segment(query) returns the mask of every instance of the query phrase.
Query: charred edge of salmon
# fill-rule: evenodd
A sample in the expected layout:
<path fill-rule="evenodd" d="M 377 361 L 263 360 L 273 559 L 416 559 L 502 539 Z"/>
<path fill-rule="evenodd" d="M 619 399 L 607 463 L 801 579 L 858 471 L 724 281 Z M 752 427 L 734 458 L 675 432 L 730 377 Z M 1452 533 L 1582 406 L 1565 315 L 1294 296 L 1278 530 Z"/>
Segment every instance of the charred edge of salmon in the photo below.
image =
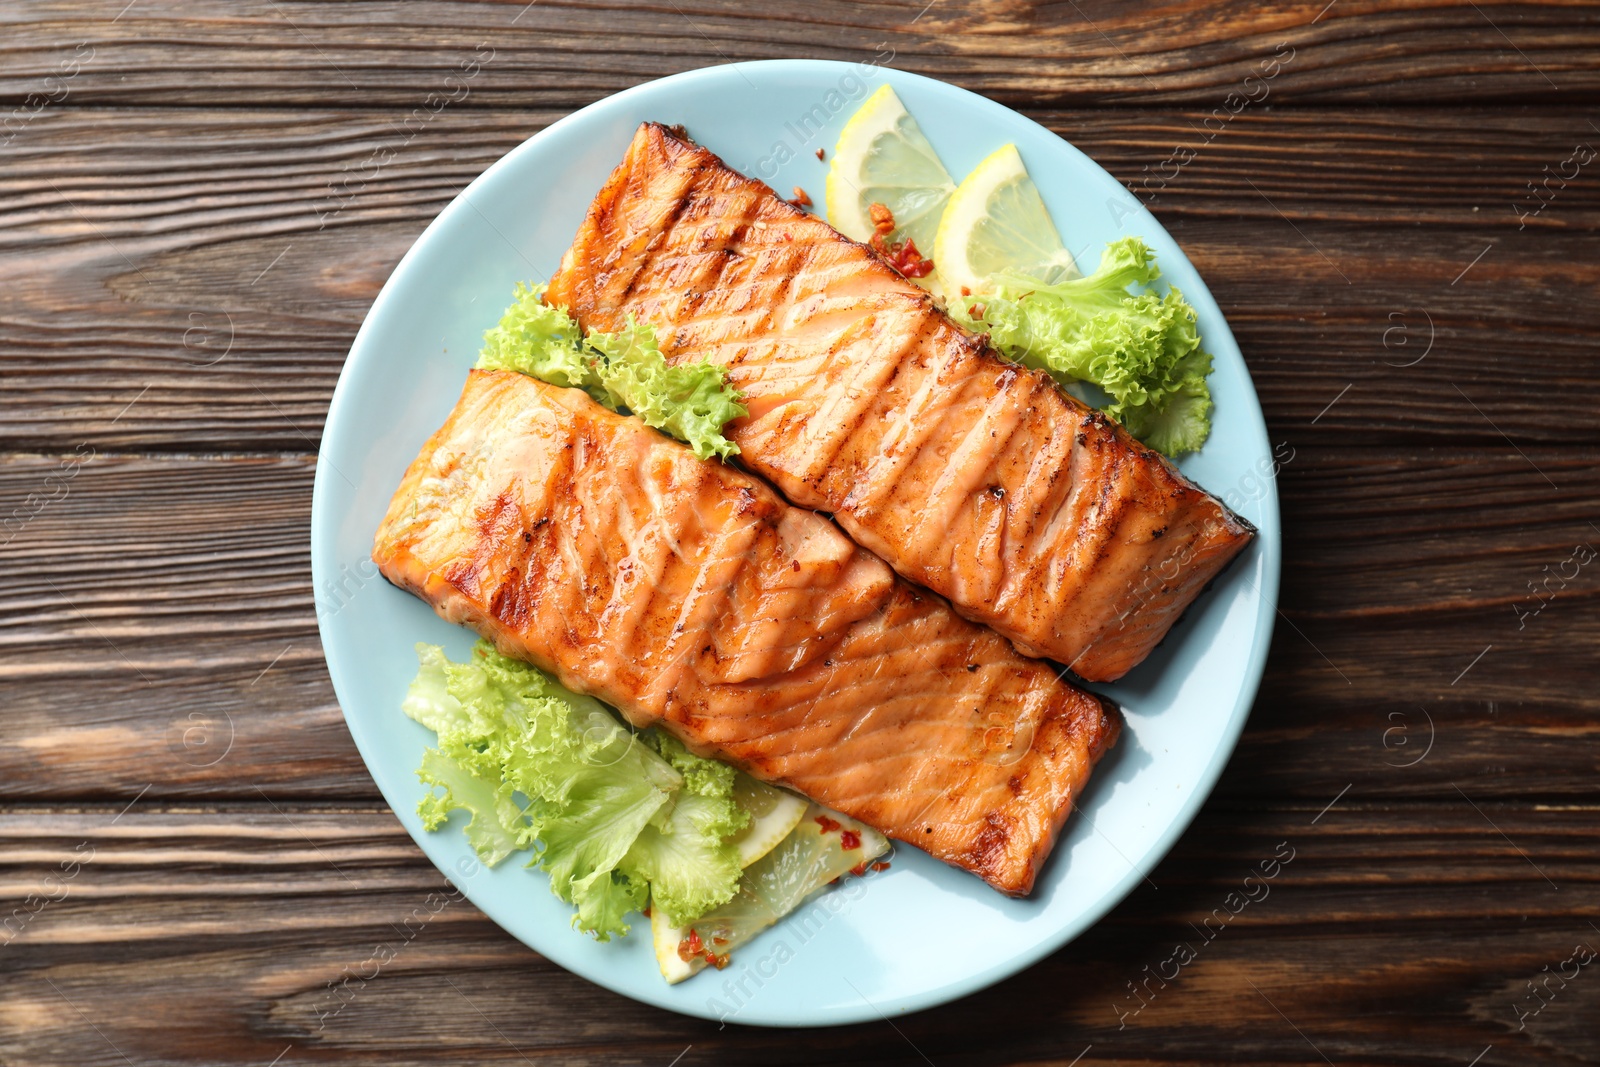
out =
<path fill-rule="evenodd" d="M 1207 496 L 1221 512 L 1220 520 L 1230 534 L 1241 539 L 1240 548 L 1259 533 L 1257 528 L 1179 470 L 1171 460 L 1138 440 L 1120 423 L 1068 393 L 1046 372 L 1023 366 L 1005 358 L 989 341 L 986 334 L 976 334 L 949 316 L 943 304 L 922 288 L 913 284 L 918 303 L 953 327 L 969 352 L 994 364 L 997 369 L 1017 371 L 1045 379 L 1080 417 L 1087 420 L 1103 420 L 1122 445 L 1145 460 L 1158 463 L 1179 483 Z M 817 217 L 791 204 L 767 183 L 738 171 L 713 152 L 691 140 L 683 126 L 647 121 L 640 125 L 670 159 L 686 154 L 696 156 L 696 164 L 719 166 L 767 189 L 776 202 L 775 210 L 786 211 L 792 218 L 819 221 Z M 882 254 L 869 245 L 839 233 L 839 238 L 858 247 L 895 280 L 908 281 Z M 564 259 L 562 266 L 564 272 L 568 264 Z"/>
<path fill-rule="evenodd" d="M 639 128 L 662 148 L 662 155 L 671 161 L 684 154 L 693 155 L 697 166 L 716 166 L 759 185 L 770 193 L 781 211 L 796 219 L 822 221 L 818 217 L 793 204 L 765 181 L 745 174 L 730 166 L 720 156 L 690 139 L 682 125 L 669 125 L 647 120 Z M 835 230 L 840 239 L 856 246 L 896 279 L 907 282 L 907 278 L 895 268 L 884 254 L 870 245 L 851 238 Z M 926 307 L 945 315 L 942 306 L 925 290 L 916 285 L 916 299 Z M 975 352 L 988 351 L 999 357 L 976 335 L 962 329 L 963 339 L 971 343 Z M 1009 368 L 1019 366 L 1001 358 L 1000 362 Z M 626 157 L 619 169 L 626 164 Z"/>
<path fill-rule="evenodd" d="M 1123 716 L 1121 706 L 1110 699 L 1095 693 L 1087 693 L 1099 703 L 1101 719 L 1097 726 L 1096 735 L 1088 750 L 1088 757 L 1092 767 L 1098 764 L 1101 759 L 1119 741 L 1123 728 Z"/>
<path fill-rule="evenodd" d="M 1247 520 L 1237 516 L 1233 516 L 1249 533 L 1236 550 L 1232 552 L 1220 568 L 1211 576 L 1195 598 L 1188 603 L 1172 624 L 1167 633 L 1152 647 L 1152 652 L 1163 644 L 1171 631 L 1178 628 L 1186 618 L 1197 602 L 1202 598 L 1236 565 L 1249 541 L 1258 532 L 1256 527 Z"/>
<path fill-rule="evenodd" d="M 1110 699 L 1088 691 L 1082 691 L 1100 710 L 1099 720 L 1091 725 L 1079 720 L 1067 725 L 1069 735 L 1076 737 L 1080 729 L 1093 729 L 1093 736 L 1084 750 L 1088 763 L 1078 789 L 1056 813 L 1057 822 L 1042 847 L 1036 848 L 1017 877 L 1006 878 L 1004 872 L 1014 821 L 1006 813 L 996 811 L 986 815 L 986 824 L 966 856 L 966 867 L 981 877 L 993 888 L 1008 896 L 1020 899 L 1030 896 L 1042 867 L 1054 853 L 1061 832 L 1078 806 L 1083 792 L 1095 779 L 1094 770 L 1120 738 L 1124 722 L 1120 706 Z"/>

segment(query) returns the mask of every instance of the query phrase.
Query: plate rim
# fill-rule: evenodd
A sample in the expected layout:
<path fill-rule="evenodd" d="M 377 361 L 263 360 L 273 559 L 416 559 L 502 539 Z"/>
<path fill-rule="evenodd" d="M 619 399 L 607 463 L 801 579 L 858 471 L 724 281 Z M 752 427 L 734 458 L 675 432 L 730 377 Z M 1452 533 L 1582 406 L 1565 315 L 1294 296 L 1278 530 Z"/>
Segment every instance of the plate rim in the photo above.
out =
<path fill-rule="evenodd" d="M 832 1009 L 830 1017 L 820 1019 L 803 1008 L 757 1012 L 753 1003 L 726 1021 L 761 1027 L 807 1027 L 849 1025 L 927 1009 L 961 999 L 1031 967 L 1095 926 L 1159 865 L 1190 826 L 1210 796 L 1237 747 L 1262 683 L 1274 630 L 1281 577 L 1281 519 L 1275 474 L 1263 479 L 1256 544 L 1245 551 L 1262 553 L 1258 596 L 1262 604 L 1238 693 L 1211 757 L 1177 810 L 1140 859 L 1096 902 L 1028 948 L 955 981 L 877 1003 L 865 1001 L 858 1010 Z M 647 81 L 601 99 L 560 118 L 507 151 L 464 187 L 426 226 L 392 270 L 363 319 L 343 362 L 322 429 L 313 484 L 310 538 L 313 591 L 333 573 L 332 461 L 327 457 L 354 402 L 350 395 L 351 367 L 375 321 L 397 297 L 396 281 L 456 213 L 475 207 L 465 201 L 500 170 L 556 132 L 671 84 L 682 85 L 725 77 L 731 72 L 842 73 L 862 67 L 862 63 L 815 59 L 773 59 L 709 65 Z M 640 1003 L 696 1018 L 719 1019 L 716 1013 L 697 1004 L 669 1003 L 614 987 L 600 976 L 573 969 L 548 950 L 534 945 L 498 922 L 464 881 L 453 878 L 404 819 L 377 772 L 346 707 L 336 638 L 319 611 L 318 634 L 340 711 L 367 771 L 393 813 L 432 865 L 492 922 L 534 952 L 593 984 Z M 886 84 L 923 84 L 964 97 L 967 103 L 1021 120 L 1037 134 L 1058 142 L 1121 186 L 1107 170 L 1065 138 L 1016 110 L 949 82 L 880 64 L 873 64 Z M 1201 284 L 1201 293 L 1187 295 L 1210 303 L 1234 350 L 1238 342 L 1204 280 L 1175 238 L 1130 192 L 1127 212 L 1170 239 Z M 1241 349 L 1240 364 L 1250 402 L 1270 452 L 1271 442 L 1257 389 Z M 1242 557 L 1231 566 L 1246 566 Z"/>

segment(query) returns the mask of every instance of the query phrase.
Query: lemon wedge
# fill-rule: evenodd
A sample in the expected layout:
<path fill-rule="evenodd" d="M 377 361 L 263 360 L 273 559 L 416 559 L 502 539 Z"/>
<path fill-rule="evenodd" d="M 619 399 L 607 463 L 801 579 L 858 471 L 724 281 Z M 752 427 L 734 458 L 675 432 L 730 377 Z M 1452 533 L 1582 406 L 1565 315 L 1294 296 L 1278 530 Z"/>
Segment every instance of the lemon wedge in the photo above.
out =
<path fill-rule="evenodd" d="M 935 271 L 946 293 L 980 292 L 989 277 L 1003 270 L 1055 282 L 1077 273 L 1073 259 L 1064 246 L 1039 193 L 1014 144 L 1006 144 L 983 160 L 957 187 L 944 210 L 933 248 Z"/>
<path fill-rule="evenodd" d="M 737 803 L 752 815 L 751 822 L 730 841 L 737 847 L 740 867 L 747 868 L 767 854 L 795 829 L 805 815 L 808 802 L 793 794 L 758 781 L 741 771 L 735 778 L 733 796 Z"/>
<path fill-rule="evenodd" d="M 957 187 L 923 132 L 890 86 L 882 86 L 868 98 L 844 126 L 833 154 L 826 183 L 826 205 L 829 222 L 844 235 L 865 242 L 876 232 L 869 210 L 873 203 L 881 203 L 893 213 L 896 228 L 890 240 L 912 239 L 923 256 L 930 255 L 946 203 Z"/>
<path fill-rule="evenodd" d="M 888 849 L 888 841 L 881 834 L 854 820 L 815 804 L 807 804 L 800 822 L 763 857 L 745 870 L 736 897 L 691 923 L 676 926 L 660 908 L 651 908 L 652 943 L 661 973 L 669 984 L 680 982 L 707 967 L 706 953 L 721 958 L 800 906 L 812 895 L 855 868 L 875 859 Z M 829 912 L 823 911 L 812 919 L 809 913 L 801 919 L 814 925 L 824 920 Z M 847 833 L 860 843 L 846 850 Z"/>

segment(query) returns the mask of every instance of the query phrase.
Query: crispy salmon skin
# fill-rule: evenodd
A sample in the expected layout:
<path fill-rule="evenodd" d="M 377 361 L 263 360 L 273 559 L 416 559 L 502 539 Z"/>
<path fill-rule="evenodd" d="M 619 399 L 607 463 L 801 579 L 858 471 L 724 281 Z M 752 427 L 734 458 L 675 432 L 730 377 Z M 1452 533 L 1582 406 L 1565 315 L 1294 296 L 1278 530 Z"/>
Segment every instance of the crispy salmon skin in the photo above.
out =
<path fill-rule="evenodd" d="M 1115 680 L 1144 658 L 1203 589 L 1248 544 L 1254 529 L 1107 418 L 1064 393 L 1047 374 L 1009 364 L 876 255 L 662 126 L 645 124 L 598 195 L 545 295 L 589 329 L 616 330 L 630 314 L 654 326 L 669 361 L 711 360 L 724 366 L 750 412 L 725 431 L 741 448 L 740 460 L 800 506 L 830 512 L 848 533 L 905 577 L 947 597 L 962 615 L 994 627 L 1031 655 L 1053 658 L 1089 680 Z"/>
<path fill-rule="evenodd" d="M 1095 763 L 1118 735 L 1121 720 L 1114 706 L 1065 682 L 1045 663 L 1018 654 L 1005 639 L 956 615 L 941 598 L 908 585 L 824 518 L 788 504 L 757 479 L 694 453 L 633 418 L 610 413 L 583 394 L 510 372 L 473 371 L 455 410 L 408 469 L 376 537 L 373 558 L 388 579 L 494 642 L 501 651 L 550 671 L 568 686 L 615 705 L 637 727 L 660 724 L 701 754 L 723 758 L 770 782 L 786 786 L 982 877 L 1002 893 L 1026 895 Z"/>

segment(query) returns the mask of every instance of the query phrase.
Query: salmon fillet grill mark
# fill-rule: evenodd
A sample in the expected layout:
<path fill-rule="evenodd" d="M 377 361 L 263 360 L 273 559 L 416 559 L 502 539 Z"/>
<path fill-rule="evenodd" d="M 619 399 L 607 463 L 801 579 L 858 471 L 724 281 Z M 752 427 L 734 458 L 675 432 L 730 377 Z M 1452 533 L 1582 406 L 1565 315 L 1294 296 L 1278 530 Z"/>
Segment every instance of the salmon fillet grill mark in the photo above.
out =
<path fill-rule="evenodd" d="M 1003 893 L 1026 894 L 1097 760 L 1119 734 L 1116 708 L 1060 680 L 1047 663 L 1020 655 L 1003 637 L 958 617 L 941 598 L 907 584 L 823 517 L 788 504 L 758 479 L 694 453 L 632 418 L 608 412 L 577 390 L 556 388 L 517 373 L 473 371 L 452 415 L 408 469 L 376 537 L 373 558 L 389 581 L 420 596 L 448 620 L 471 627 L 507 654 L 553 672 L 565 685 L 605 700 L 640 727 L 659 723 L 701 754 L 725 758 L 767 781 L 789 787 L 984 878 Z"/>
<path fill-rule="evenodd" d="M 997 628 L 1028 654 L 1053 658 L 1089 680 L 1116 680 L 1144 658 L 1206 586 L 1248 544 L 1254 529 L 1101 414 L 1063 393 L 1046 373 L 1013 366 L 946 316 L 927 295 L 871 252 L 659 125 L 645 124 L 596 199 L 545 295 L 591 330 L 616 330 L 630 314 L 656 328 L 663 352 L 675 363 L 706 358 L 725 366 L 750 411 L 725 431 L 741 448 L 740 461 L 802 507 L 830 512 L 848 533 L 905 577 L 947 597 L 962 615 Z"/>

